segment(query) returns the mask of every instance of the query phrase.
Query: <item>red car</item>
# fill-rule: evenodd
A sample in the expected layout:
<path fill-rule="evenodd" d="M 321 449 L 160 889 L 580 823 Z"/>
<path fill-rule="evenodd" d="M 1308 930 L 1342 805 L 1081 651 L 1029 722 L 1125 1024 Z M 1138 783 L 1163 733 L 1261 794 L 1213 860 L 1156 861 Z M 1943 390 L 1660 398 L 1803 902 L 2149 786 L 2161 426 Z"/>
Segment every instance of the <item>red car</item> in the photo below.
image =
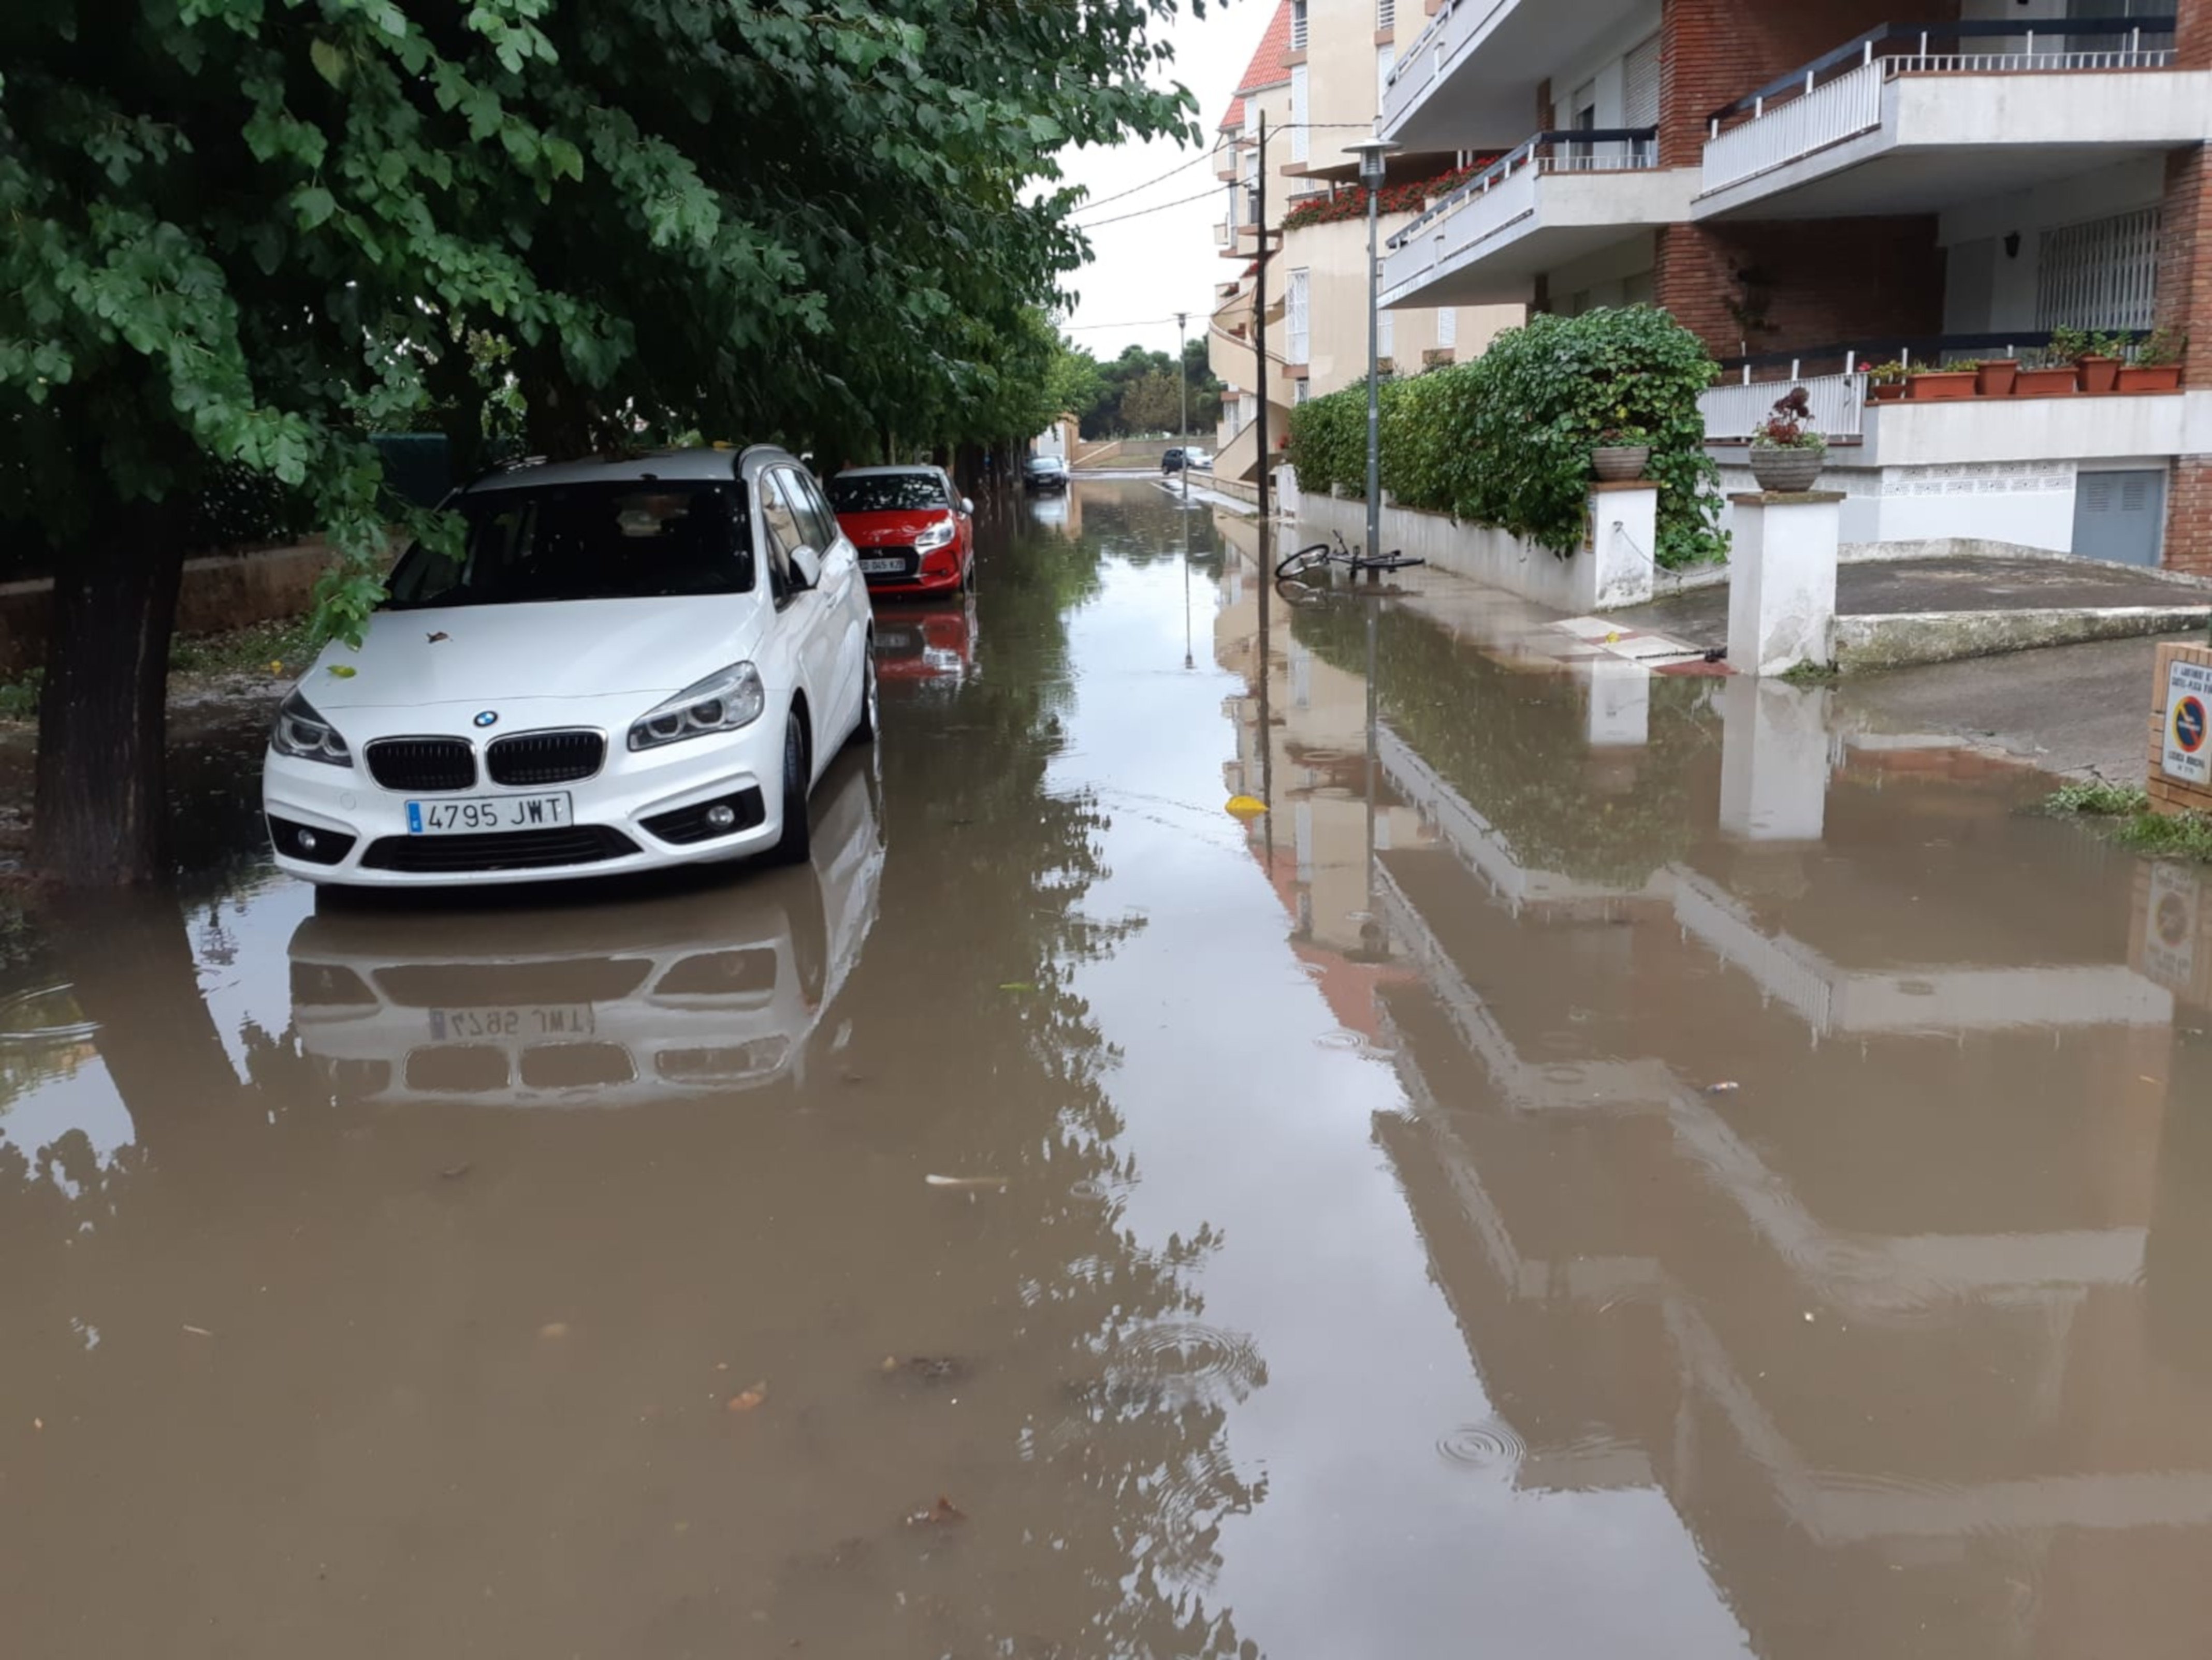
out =
<path fill-rule="evenodd" d="M 840 473 L 829 482 L 829 495 L 841 526 L 858 550 L 861 570 L 871 594 L 939 593 L 972 587 L 974 579 L 973 503 L 959 496 L 945 470 L 930 465 L 852 468 Z"/>

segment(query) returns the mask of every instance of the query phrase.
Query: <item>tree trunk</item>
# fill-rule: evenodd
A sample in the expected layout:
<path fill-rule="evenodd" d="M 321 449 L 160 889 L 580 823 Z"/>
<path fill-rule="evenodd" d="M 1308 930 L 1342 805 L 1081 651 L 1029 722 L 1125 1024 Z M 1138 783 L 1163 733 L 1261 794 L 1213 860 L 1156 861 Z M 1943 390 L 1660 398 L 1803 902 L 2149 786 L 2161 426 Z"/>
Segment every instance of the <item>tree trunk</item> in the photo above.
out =
<path fill-rule="evenodd" d="M 63 555 L 56 567 L 46 677 L 41 695 L 32 852 L 36 873 L 64 887 L 95 889 L 155 880 L 166 875 L 167 819 L 165 749 L 167 659 L 183 563 L 180 508 L 170 503 L 130 502 L 100 515 L 81 552 Z"/>

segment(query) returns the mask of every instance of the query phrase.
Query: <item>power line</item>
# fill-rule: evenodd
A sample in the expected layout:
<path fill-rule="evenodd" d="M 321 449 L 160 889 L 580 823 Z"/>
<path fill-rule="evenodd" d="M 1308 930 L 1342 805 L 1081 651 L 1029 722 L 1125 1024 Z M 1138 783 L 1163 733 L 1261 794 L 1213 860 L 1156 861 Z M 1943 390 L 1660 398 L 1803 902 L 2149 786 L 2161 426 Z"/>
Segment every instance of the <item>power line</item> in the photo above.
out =
<path fill-rule="evenodd" d="M 1142 216 L 1196 202 L 1218 198 L 1223 187 L 1218 186 L 1188 197 L 1101 220 L 1081 223 L 1072 223 L 1071 228 L 1086 230 Z"/>
<path fill-rule="evenodd" d="M 1061 325 L 1063 331 L 1067 332 L 1127 328 L 1138 328 L 1171 324 L 1176 320 L 1172 315 L 1161 318 L 1126 322 L 1097 324 L 1077 325 Z"/>
<path fill-rule="evenodd" d="M 1137 194 L 1191 168 L 1213 159 L 1216 150 L 1210 149 L 1165 173 L 1140 185 L 1108 197 L 1087 200 L 1073 210 L 1078 214 Z"/>

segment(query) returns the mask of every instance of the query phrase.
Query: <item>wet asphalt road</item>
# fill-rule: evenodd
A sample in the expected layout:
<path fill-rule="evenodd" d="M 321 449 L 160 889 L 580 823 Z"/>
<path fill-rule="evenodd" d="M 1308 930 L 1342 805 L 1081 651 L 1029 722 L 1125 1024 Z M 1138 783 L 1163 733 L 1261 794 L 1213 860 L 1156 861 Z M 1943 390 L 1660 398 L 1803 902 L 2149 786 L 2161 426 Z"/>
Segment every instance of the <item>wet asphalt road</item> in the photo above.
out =
<path fill-rule="evenodd" d="M 1965 752 L 1830 729 L 1824 695 L 1704 678 L 1589 678 L 1530 654 L 1485 606 L 1437 578 L 1382 602 L 1264 591 L 1255 529 L 1128 480 L 1007 509 L 974 608 L 884 613 L 885 741 L 822 787 L 811 869 L 437 904 L 323 901 L 250 857 L 249 724 L 186 769 L 197 850 L 179 893 L 76 915 L 21 943 L 0 1020 L 0 1648 L 26 1657 L 870 1656 L 2173 1657 L 2202 1653 L 2212 1517 L 2212 898 L 2194 871 L 2147 865 L 2021 809 L 2043 786 Z M 1273 805 L 1248 826 L 1222 810 L 1241 791 Z"/>

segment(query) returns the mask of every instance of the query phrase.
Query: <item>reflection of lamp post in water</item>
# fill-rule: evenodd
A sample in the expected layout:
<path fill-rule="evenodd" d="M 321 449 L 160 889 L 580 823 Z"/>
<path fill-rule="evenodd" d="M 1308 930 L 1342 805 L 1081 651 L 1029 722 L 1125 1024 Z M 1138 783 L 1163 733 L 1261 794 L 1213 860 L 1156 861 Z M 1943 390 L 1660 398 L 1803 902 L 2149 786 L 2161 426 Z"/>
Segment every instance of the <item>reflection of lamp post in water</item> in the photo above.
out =
<path fill-rule="evenodd" d="M 1388 141 L 1372 139 L 1346 147 L 1346 153 L 1358 158 L 1360 182 L 1366 192 L 1368 331 L 1366 472 L 1366 556 L 1371 561 L 1380 555 L 1379 415 L 1379 267 L 1376 251 L 1379 195 L 1384 183 L 1388 157 L 1401 147 Z M 1380 569 L 1371 566 L 1367 572 L 1370 581 L 1380 581 Z"/>
<path fill-rule="evenodd" d="M 1181 468 L 1182 497 L 1187 507 L 1189 495 L 1188 420 L 1187 331 L 1188 313 L 1179 312 L 1176 315 L 1179 344 L 1178 367 L 1181 404 L 1178 435 L 1183 447 L 1183 463 Z M 1186 526 L 1186 571 L 1188 567 L 1188 537 Z"/>

